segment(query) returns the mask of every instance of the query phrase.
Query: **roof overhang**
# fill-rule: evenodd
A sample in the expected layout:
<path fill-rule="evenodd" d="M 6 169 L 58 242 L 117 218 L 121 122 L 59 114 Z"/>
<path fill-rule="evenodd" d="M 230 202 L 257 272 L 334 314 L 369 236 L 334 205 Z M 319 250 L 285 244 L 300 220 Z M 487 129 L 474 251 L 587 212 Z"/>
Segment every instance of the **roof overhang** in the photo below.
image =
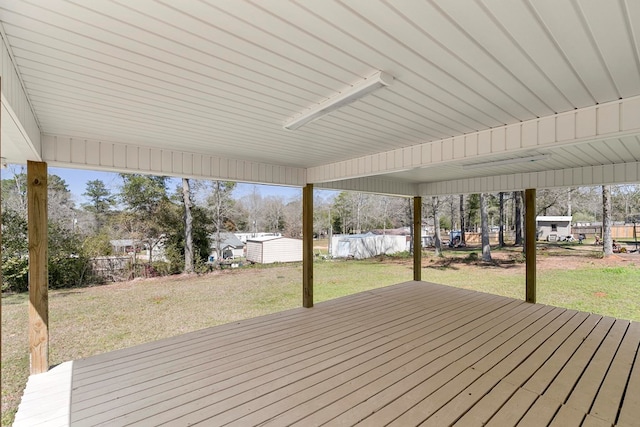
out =
<path fill-rule="evenodd" d="M 100 1 L 80 5 L 56 0 L 47 2 L 5 1 L 0 8 L 2 95 L 2 156 L 9 162 L 46 161 L 53 166 L 298 186 L 313 183 L 318 187 L 404 195 L 424 195 L 508 191 L 532 188 L 640 182 L 640 6 L 632 2 L 451 2 L 445 1 L 392 3 L 377 1 L 346 3 L 273 1 L 268 4 L 218 1 L 169 4 L 162 2 L 124 4 Z M 295 130 L 283 129 L 288 120 L 332 100 L 347 99 L 338 109 Z M 392 84 L 361 97 L 349 95 L 379 70 L 395 78 Z"/>

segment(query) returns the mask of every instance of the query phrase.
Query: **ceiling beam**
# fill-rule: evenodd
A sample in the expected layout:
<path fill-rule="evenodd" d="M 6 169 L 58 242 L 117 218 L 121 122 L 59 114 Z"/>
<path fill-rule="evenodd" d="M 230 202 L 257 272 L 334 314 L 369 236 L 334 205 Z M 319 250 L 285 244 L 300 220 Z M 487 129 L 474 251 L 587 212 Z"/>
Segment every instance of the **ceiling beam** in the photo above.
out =
<path fill-rule="evenodd" d="M 41 152 L 40 129 L 20 79 L 13 60 L 7 47 L 3 32 L 0 26 L 0 51 L 1 101 L 3 120 L 2 126 L 3 138 L 3 156 L 8 163 L 26 163 L 27 160 L 40 161 Z"/>
<path fill-rule="evenodd" d="M 193 153 L 175 151 L 124 143 L 79 138 L 57 135 L 42 135 L 43 158 L 51 166 L 66 167 L 127 173 L 137 173 L 214 180 L 225 180 L 275 185 L 281 185 L 303 187 L 306 183 L 306 169 Z"/>
<path fill-rule="evenodd" d="M 416 145 L 309 168 L 306 175 L 310 183 L 318 183 L 365 177 L 466 161 L 478 162 L 496 155 L 518 154 L 601 139 L 615 138 L 640 133 L 640 96 L 612 102 L 559 114 L 445 139 Z"/>
<path fill-rule="evenodd" d="M 418 192 L 418 185 L 412 183 L 375 177 L 363 177 L 338 181 L 328 182 L 317 184 L 315 188 L 323 189 L 327 189 L 351 191 L 399 196 L 415 196 Z"/>
<path fill-rule="evenodd" d="M 558 170 L 500 175 L 494 176 L 424 183 L 418 186 L 419 195 L 426 196 L 457 194 L 469 194 L 485 192 L 490 193 L 517 191 L 532 188 L 544 188 L 585 186 L 635 183 L 640 182 L 640 162 L 634 162 L 612 165 L 602 165 L 581 167 Z"/>

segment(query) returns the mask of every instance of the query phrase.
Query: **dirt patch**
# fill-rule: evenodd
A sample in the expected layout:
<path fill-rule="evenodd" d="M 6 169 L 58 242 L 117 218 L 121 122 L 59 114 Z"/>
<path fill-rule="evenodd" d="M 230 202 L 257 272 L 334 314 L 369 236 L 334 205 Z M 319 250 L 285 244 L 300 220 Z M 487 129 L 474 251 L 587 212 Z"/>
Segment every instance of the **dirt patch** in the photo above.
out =
<path fill-rule="evenodd" d="M 569 246 L 545 244 L 539 244 L 538 249 L 536 263 L 538 271 L 556 270 L 560 269 L 567 270 L 574 270 L 592 266 L 605 267 L 632 266 L 640 266 L 640 253 L 628 253 L 616 254 L 606 257 L 602 257 L 602 248 L 583 245 L 575 245 Z M 465 251 L 451 252 L 445 250 L 443 258 L 437 258 L 432 256 L 427 252 L 424 263 L 426 268 L 451 268 L 455 269 L 477 267 L 504 269 L 525 268 L 525 257 L 521 248 L 512 247 L 491 251 L 492 261 L 484 262 L 480 259 L 481 255 L 479 248 L 469 248 Z"/>

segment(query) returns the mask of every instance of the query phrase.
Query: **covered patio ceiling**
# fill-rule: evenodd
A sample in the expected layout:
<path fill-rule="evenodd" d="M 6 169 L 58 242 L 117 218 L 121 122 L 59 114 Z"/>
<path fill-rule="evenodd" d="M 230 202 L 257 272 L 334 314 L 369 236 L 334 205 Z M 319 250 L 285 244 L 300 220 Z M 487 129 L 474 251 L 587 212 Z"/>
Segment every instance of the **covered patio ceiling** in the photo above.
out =
<path fill-rule="evenodd" d="M 316 186 L 407 195 L 477 192 L 640 181 L 640 2 L 581 0 L 554 2 L 544 0 L 408 1 L 218 1 L 118 0 L 85 2 L 68 0 L 3 0 L 0 6 L 2 45 L 2 155 L 9 164 L 38 159 L 57 166 L 302 186 L 313 182 Z M 285 130 L 282 124 L 380 71 L 392 75 L 393 83 L 296 130 Z"/>

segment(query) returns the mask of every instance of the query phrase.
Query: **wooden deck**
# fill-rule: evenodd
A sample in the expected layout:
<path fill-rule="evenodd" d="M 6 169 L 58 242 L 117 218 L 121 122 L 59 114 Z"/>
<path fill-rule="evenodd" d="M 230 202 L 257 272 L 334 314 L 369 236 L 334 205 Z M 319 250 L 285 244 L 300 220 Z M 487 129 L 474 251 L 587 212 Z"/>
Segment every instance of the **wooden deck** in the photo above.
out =
<path fill-rule="evenodd" d="M 287 425 L 376 426 L 514 425 L 529 426 L 640 426 L 640 324 L 423 282 L 409 282 L 321 303 L 311 310 L 301 308 L 204 330 L 76 361 L 72 364 L 70 402 L 67 418 L 72 426 L 121 425 L 283 426 Z M 25 396 L 26 402 L 44 402 L 45 387 L 31 384 L 32 378 Z M 29 414 L 37 407 L 21 405 L 15 425 L 31 425 Z M 41 376 L 60 377 L 55 370 Z"/>

